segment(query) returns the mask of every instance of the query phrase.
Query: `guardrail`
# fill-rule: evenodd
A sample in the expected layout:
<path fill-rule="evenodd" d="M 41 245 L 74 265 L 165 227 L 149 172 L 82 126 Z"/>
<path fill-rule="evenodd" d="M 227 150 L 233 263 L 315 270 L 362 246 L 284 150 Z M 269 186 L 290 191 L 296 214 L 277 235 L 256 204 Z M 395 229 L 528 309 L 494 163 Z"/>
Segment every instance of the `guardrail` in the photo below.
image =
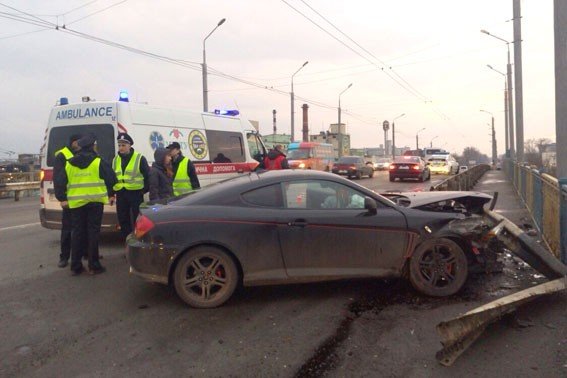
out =
<path fill-rule="evenodd" d="M 474 166 L 467 170 L 463 172 L 456 175 L 450 177 L 444 180 L 437 184 L 430 187 L 430 191 L 466 191 L 472 189 L 485 172 L 491 169 L 490 165 L 484 164 Z"/>
<path fill-rule="evenodd" d="M 504 171 L 528 209 L 533 218 L 536 225 L 546 243 L 551 251 L 557 258 L 561 259 L 560 252 L 561 248 L 560 211 L 560 192 L 558 179 L 547 174 L 541 173 L 536 169 L 519 165 L 515 162 L 511 160 L 506 160 L 503 165 Z"/>
<path fill-rule="evenodd" d="M 22 182 L 4 183 L 0 184 L 0 193 L 7 193 L 14 192 L 15 201 L 19 201 L 21 192 L 27 190 L 40 190 L 40 181 L 33 181 L 31 182 Z"/>

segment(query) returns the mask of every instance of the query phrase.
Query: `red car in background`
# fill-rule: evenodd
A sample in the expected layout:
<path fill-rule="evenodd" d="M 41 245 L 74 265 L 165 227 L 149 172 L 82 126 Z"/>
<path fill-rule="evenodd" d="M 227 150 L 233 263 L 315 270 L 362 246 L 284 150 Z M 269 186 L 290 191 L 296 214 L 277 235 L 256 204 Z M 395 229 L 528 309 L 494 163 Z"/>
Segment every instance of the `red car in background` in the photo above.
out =
<path fill-rule="evenodd" d="M 423 159 L 418 156 L 401 156 L 396 158 L 390 165 L 389 172 L 389 178 L 392 183 L 397 178 L 401 180 L 406 179 L 416 179 L 421 182 L 430 179 L 430 172 L 429 168 Z"/>

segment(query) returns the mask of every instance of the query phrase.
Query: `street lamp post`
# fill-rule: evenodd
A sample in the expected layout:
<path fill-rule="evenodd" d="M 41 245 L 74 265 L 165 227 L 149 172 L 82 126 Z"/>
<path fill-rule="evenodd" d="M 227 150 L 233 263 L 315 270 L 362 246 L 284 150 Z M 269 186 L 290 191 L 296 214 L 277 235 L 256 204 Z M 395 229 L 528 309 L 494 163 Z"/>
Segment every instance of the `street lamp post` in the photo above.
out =
<path fill-rule="evenodd" d="M 405 113 L 402 113 L 402 114 L 392 119 L 392 152 L 393 160 L 395 160 L 396 153 L 395 138 L 395 120 L 404 116 L 405 116 Z"/>
<path fill-rule="evenodd" d="M 505 156 L 508 157 L 510 153 L 509 148 L 510 144 L 509 137 L 509 131 L 510 127 L 508 117 L 509 116 L 508 111 L 508 101 L 507 82 L 506 75 L 502 72 L 487 64 L 487 67 L 503 76 L 505 81 L 504 82 L 504 103 L 505 125 Z"/>
<path fill-rule="evenodd" d="M 494 120 L 494 118 L 493 113 L 482 109 L 479 111 L 487 113 L 491 115 L 491 126 L 492 146 L 492 163 L 494 167 L 496 165 L 497 155 L 497 151 L 495 135 Z"/>
<path fill-rule="evenodd" d="M 204 38 L 203 43 L 203 61 L 202 65 L 203 97 L 203 111 L 208 113 L 208 95 L 207 72 L 206 55 L 205 42 L 219 26 L 223 24 L 227 20 L 223 17 L 218 23 L 212 31 Z"/>
<path fill-rule="evenodd" d="M 294 94 L 293 79 L 296 74 L 304 67 L 308 64 L 307 60 L 291 77 L 291 94 L 290 92 L 291 98 L 291 140 L 293 143 L 294 139 L 294 113 L 295 115 L 294 106 Z"/>
<path fill-rule="evenodd" d="M 432 146 L 433 139 L 434 141 L 437 137 L 438 139 L 438 136 L 436 136 L 432 138 L 430 142 L 430 148 L 434 148 Z"/>
<path fill-rule="evenodd" d="M 427 128 L 424 128 L 420 129 L 418 132 L 417 130 L 416 137 L 416 150 L 419 150 L 419 141 L 418 136 L 419 132 L 420 132 L 426 129 Z"/>
<path fill-rule="evenodd" d="M 339 94 L 338 103 L 338 128 L 337 132 L 338 144 L 338 156 L 339 158 L 343 156 L 343 138 L 341 130 L 341 104 L 340 99 L 342 94 L 352 87 L 352 83 L 351 83 Z"/>
<path fill-rule="evenodd" d="M 508 121 L 509 125 L 510 147 L 510 158 L 514 159 L 516 154 L 515 151 L 514 125 L 513 105 L 512 96 L 512 70 L 511 66 L 510 57 L 509 41 L 494 35 L 487 31 L 483 29 L 481 32 L 497 39 L 506 43 L 507 47 L 507 70 L 508 98 Z"/>

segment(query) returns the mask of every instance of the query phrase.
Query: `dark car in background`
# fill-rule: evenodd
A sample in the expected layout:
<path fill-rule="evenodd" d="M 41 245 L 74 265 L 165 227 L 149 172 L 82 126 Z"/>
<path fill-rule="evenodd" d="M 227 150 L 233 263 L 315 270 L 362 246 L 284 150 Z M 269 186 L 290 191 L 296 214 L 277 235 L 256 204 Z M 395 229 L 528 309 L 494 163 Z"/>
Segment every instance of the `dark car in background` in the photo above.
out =
<path fill-rule="evenodd" d="M 418 156 L 399 156 L 390 164 L 389 173 L 389 179 L 392 183 L 396 179 L 404 180 L 405 179 L 416 179 L 421 182 L 430 179 L 430 172 L 429 168 L 423 159 Z"/>
<path fill-rule="evenodd" d="M 158 204 L 145 204 L 137 220 L 135 230 L 127 239 L 127 256 L 131 273 L 148 280 L 174 286 L 180 298 L 192 307 L 207 308 L 219 306 L 228 300 L 239 285 L 247 286 L 314 282 L 354 278 L 406 277 L 419 292 L 433 296 L 449 296 L 459 291 L 467 279 L 470 265 L 485 264 L 490 248 L 488 234 L 492 227 L 479 218 L 483 205 L 492 199 L 487 195 L 468 194 L 464 204 L 474 204 L 469 208 L 453 207 L 446 211 L 447 201 L 454 202 L 457 195 L 461 197 L 467 192 L 451 193 L 449 198 L 444 198 L 444 193 L 430 194 L 422 201 L 416 193 L 409 196 L 396 195 L 393 201 L 342 177 L 328 173 L 310 170 L 280 170 L 249 173 Z M 411 209 L 408 205 L 417 206 L 425 210 Z M 475 227 L 481 223 L 487 227 Z"/>
<path fill-rule="evenodd" d="M 332 173 L 340 175 L 344 175 L 350 178 L 355 177 L 359 180 L 363 176 L 373 177 L 374 171 L 373 166 L 367 165 L 363 157 L 355 156 L 343 156 L 335 163 L 332 169 Z"/>

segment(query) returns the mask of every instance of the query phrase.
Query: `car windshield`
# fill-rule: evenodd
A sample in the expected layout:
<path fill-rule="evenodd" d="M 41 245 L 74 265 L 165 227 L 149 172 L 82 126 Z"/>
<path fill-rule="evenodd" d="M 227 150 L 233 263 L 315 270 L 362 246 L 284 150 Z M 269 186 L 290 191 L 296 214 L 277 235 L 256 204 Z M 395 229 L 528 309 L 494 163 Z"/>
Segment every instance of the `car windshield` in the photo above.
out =
<path fill-rule="evenodd" d="M 376 161 L 379 163 L 389 163 L 391 160 L 388 158 L 381 158 Z"/>
<path fill-rule="evenodd" d="M 342 157 L 338 160 L 338 164 L 353 164 L 358 162 L 359 160 L 359 158 L 357 157 Z"/>
<path fill-rule="evenodd" d="M 430 158 L 429 161 L 432 162 L 437 161 L 444 162 L 448 159 L 441 157 L 438 157 L 434 158 Z"/>
<path fill-rule="evenodd" d="M 420 158 L 419 157 L 411 156 L 405 156 L 401 157 L 396 157 L 395 163 L 418 163 L 420 162 Z"/>
<path fill-rule="evenodd" d="M 287 159 L 291 160 L 296 159 L 306 159 L 310 157 L 309 154 L 310 149 L 306 148 L 302 148 L 304 149 L 298 149 L 288 150 L 287 153 Z"/>

